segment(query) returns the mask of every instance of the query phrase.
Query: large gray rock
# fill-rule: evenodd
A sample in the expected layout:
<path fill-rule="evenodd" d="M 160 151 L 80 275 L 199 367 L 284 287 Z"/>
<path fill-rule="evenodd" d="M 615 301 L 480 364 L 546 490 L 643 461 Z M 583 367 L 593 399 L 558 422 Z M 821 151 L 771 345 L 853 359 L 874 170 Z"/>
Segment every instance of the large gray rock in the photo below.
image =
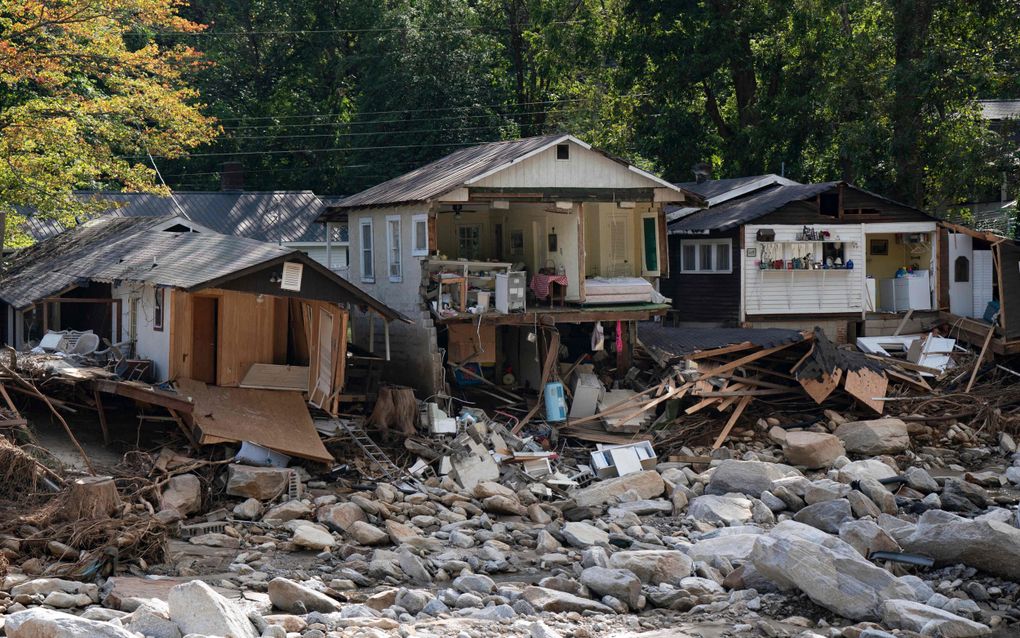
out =
<path fill-rule="evenodd" d="M 839 457 L 844 456 L 846 452 L 840 439 L 831 434 L 805 431 L 792 431 L 786 433 L 783 448 L 785 457 L 790 464 L 797 466 L 802 466 L 810 469 L 830 467 Z"/>
<path fill-rule="evenodd" d="M 119 620 L 124 628 L 142 635 L 148 638 L 181 638 L 182 634 L 177 624 L 170 620 L 169 615 L 165 609 L 159 609 L 145 603 L 136 610 Z"/>
<path fill-rule="evenodd" d="M 896 454 L 902 452 L 911 445 L 906 422 L 892 417 L 874 420 L 848 422 L 839 426 L 835 431 L 835 436 L 842 440 L 847 452 L 871 456 L 886 454 Z"/>
<path fill-rule="evenodd" d="M 195 580 L 174 587 L 169 591 L 168 600 L 170 617 L 181 629 L 183 634 L 201 634 L 234 638 L 258 638 L 258 633 L 242 608 L 219 594 L 203 581 Z"/>
<path fill-rule="evenodd" d="M 831 534 L 838 534 L 841 525 L 845 522 L 853 519 L 850 503 L 845 499 L 836 499 L 810 505 L 797 512 L 794 516 L 795 521 L 806 524 Z"/>
<path fill-rule="evenodd" d="M 741 461 L 732 459 L 723 461 L 715 469 L 706 488 L 706 493 L 711 494 L 724 495 L 730 493 L 739 493 L 760 498 L 762 492 L 770 489 L 774 480 L 790 477 L 801 476 L 800 472 L 794 468 L 787 465 L 757 461 Z"/>
<path fill-rule="evenodd" d="M 634 550 L 616 552 L 609 558 L 609 566 L 618 569 L 623 569 L 631 571 L 644 583 L 655 585 L 666 583 L 675 585 L 679 584 L 680 580 L 690 575 L 693 563 L 688 556 L 677 550 Z"/>
<path fill-rule="evenodd" d="M 274 607 L 285 612 L 295 614 L 303 614 L 314 611 L 323 613 L 340 612 L 343 608 L 340 602 L 308 587 L 289 579 L 278 577 L 270 581 L 268 587 L 268 594 L 271 602 Z"/>
<path fill-rule="evenodd" d="M 929 555 L 940 565 L 962 563 L 1011 580 L 1020 580 L 1020 529 L 994 520 L 969 520 L 941 510 L 929 510 L 921 516 L 916 526 L 905 526 L 889 531 L 906 551 Z"/>
<path fill-rule="evenodd" d="M 200 479 L 195 474 L 181 474 L 168 479 L 166 486 L 161 495 L 162 509 L 174 509 L 184 516 L 200 510 L 202 503 L 202 485 Z"/>
<path fill-rule="evenodd" d="M 641 595 L 641 580 L 631 571 L 624 569 L 617 569 L 594 566 L 584 569 L 579 580 L 591 591 L 602 596 L 612 596 L 624 602 L 632 610 L 638 608 Z"/>
<path fill-rule="evenodd" d="M 367 522 L 367 518 L 364 512 L 357 504 L 347 501 L 326 506 L 318 510 L 316 517 L 319 522 L 324 524 L 334 531 L 347 531 L 355 522 L 362 521 Z"/>
<path fill-rule="evenodd" d="M 83 619 L 63 612 L 37 607 L 6 616 L 4 627 L 7 638 L 136 638 L 136 634 L 123 628 L 106 622 Z"/>
<path fill-rule="evenodd" d="M 890 551 L 897 552 L 901 551 L 901 547 L 886 531 L 870 520 L 851 520 L 842 524 L 839 529 L 839 538 L 850 545 L 866 558 L 873 552 L 880 551 Z"/>
<path fill-rule="evenodd" d="M 743 564 L 749 560 L 755 544 L 760 535 L 749 533 L 703 539 L 686 548 L 687 555 L 694 561 L 699 561 L 711 563 L 717 559 L 725 559 L 730 563 L 736 565 Z"/>
<path fill-rule="evenodd" d="M 349 527 L 348 532 L 359 544 L 367 546 L 388 544 L 391 541 L 388 533 L 364 521 L 356 521 Z"/>
<path fill-rule="evenodd" d="M 713 525 L 731 526 L 740 525 L 749 521 L 753 518 L 753 501 L 739 494 L 717 495 L 708 494 L 696 497 L 688 505 L 687 516 L 696 520 L 709 523 Z"/>
<path fill-rule="evenodd" d="M 328 549 L 334 546 L 336 541 L 330 532 L 324 526 L 302 520 L 301 524 L 294 526 L 292 537 L 292 541 L 296 546 L 307 549 L 320 551 Z"/>
<path fill-rule="evenodd" d="M 239 464 L 228 465 L 228 480 L 226 490 L 228 495 L 265 500 L 275 499 L 287 489 L 290 471 L 284 468 L 277 468 L 257 467 Z"/>
<path fill-rule="evenodd" d="M 897 475 L 894 469 L 880 460 L 876 459 L 866 459 L 852 462 L 840 468 L 838 472 L 838 478 L 840 482 L 849 483 L 868 478 L 872 478 L 876 480 L 880 480 L 893 477 Z"/>
<path fill-rule="evenodd" d="M 529 586 L 522 591 L 522 598 L 538 611 L 554 612 L 555 613 L 592 611 L 598 613 L 609 614 L 614 612 L 611 608 L 597 601 L 584 598 L 565 592 L 537 586 Z"/>
<path fill-rule="evenodd" d="M 597 482 L 572 494 L 573 499 L 578 507 L 588 507 L 599 506 L 615 502 L 623 492 L 633 492 L 638 499 L 654 499 L 665 492 L 665 483 L 659 473 L 653 470 L 649 470 L 629 474 L 624 476 Z"/>
<path fill-rule="evenodd" d="M 582 522 L 569 522 L 564 524 L 562 534 L 569 544 L 575 547 L 584 549 L 594 545 L 603 545 L 609 542 L 609 537 L 608 533 L 588 523 Z"/>
<path fill-rule="evenodd" d="M 915 595 L 912 588 L 895 577 L 889 572 L 865 560 L 851 547 L 837 538 L 828 535 L 827 546 L 804 539 L 814 534 L 802 530 L 786 533 L 782 529 L 778 535 L 774 530 L 770 534 L 761 536 L 755 545 L 752 555 L 754 569 L 782 589 L 798 588 L 817 604 L 847 618 L 855 620 L 875 620 L 881 616 L 881 605 L 886 600 L 896 598 L 911 600 Z"/>
<path fill-rule="evenodd" d="M 966 638 L 991 634 L 990 627 L 934 607 L 908 600 L 886 600 L 882 606 L 882 623 L 889 628 L 907 630 L 917 632 L 925 636 L 936 636 L 942 638 Z"/>

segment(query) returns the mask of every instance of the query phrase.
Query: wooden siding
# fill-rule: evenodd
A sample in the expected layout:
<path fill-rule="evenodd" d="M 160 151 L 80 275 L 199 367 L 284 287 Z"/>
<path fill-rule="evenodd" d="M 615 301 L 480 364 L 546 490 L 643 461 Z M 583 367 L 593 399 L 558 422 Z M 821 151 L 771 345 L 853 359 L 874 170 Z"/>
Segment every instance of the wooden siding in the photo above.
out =
<path fill-rule="evenodd" d="M 570 143 L 570 158 L 566 160 L 557 160 L 557 150 L 554 146 L 512 166 L 472 184 L 471 186 L 504 188 L 522 187 L 529 188 L 552 187 L 635 188 L 660 187 L 658 183 L 630 170 L 627 166 L 612 160 L 597 152 Z"/>
<path fill-rule="evenodd" d="M 841 219 L 836 217 L 820 214 L 814 200 L 791 202 L 766 215 L 755 220 L 756 225 L 783 224 L 821 224 L 825 225 L 871 223 L 908 222 L 935 222 L 932 218 L 923 213 L 904 206 L 891 203 L 878 198 L 848 188 L 843 190 L 843 210 L 850 211 L 857 209 L 868 209 L 877 211 L 877 214 L 861 216 L 850 214 Z"/>
<path fill-rule="evenodd" d="M 999 281 L 999 299 L 1002 307 L 1000 319 L 1003 325 L 1006 340 L 1020 339 L 1020 267 L 1020 248 L 1009 242 L 998 243 L 997 249 Z"/>
<path fill-rule="evenodd" d="M 722 325 L 735 324 L 739 321 L 740 307 L 740 268 L 742 251 L 740 245 L 739 230 L 693 236 L 688 239 L 711 239 L 728 238 L 732 240 L 731 262 L 734 270 L 729 274 L 686 274 L 681 272 L 681 243 L 684 237 L 677 235 L 669 235 L 669 277 L 660 280 L 660 291 L 671 299 L 673 308 L 682 311 L 681 321 L 716 323 Z"/>
<path fill-rule="evenodd" d="M 744 245 L 757 248 L 757 257 L 743 259 L 744 291 L 745 298 L 744 311 L 747 316 L 779 316 L 803 314 L 835 314 L 858 313 L 863 312 L 865 272 L 864 234 L 861 224 L 842 225 L 833 231 L 833 224 L 819 224 L 812 227 L 819 230 L 826 229 L 835 232 L 832 238 L 845 242 L 844 252 L 845 258 L 854 262 L 855 268 L 851 270 L 805 270 L 793 271 L 761 270 L 758 264 L 763 250 L 756 240 L 756 232 L 762 228 L 774 229 L 776 241 L 794 241 L 802 226 L 760 225 L 744 226 Z"/>

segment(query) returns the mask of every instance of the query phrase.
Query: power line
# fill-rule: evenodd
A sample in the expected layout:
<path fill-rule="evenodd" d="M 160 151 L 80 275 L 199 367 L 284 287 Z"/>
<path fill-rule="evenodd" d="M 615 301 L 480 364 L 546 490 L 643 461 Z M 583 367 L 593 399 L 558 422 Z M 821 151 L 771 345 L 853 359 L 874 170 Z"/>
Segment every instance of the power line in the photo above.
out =
<path fill-rule="evenodd" d="M 236 37 L 258 35 L 312 35 L 346 33 L 372 33 L 403 32 L 411 30 L 422 33 L 448 33 L 478 31 L 503 32 L 510 32 L 508 28 L 479 25 L 469 26 L 465 25 L 434 28 L 426 28 L 402 26 L 398 27 L 345 28 L 335 29 L 303 29 L 281 30 L 237 31 L 216 31 L 212 30 L 198 31 L 158 31 L 153 33 L 129 32 L 130 35 L 163 37 L 168 36 L 196 37 L 221 36 Z M 562 26 L 588 23 L 584 20 L 571 20 L 551 21 L 538 27 L 555 26 Z M 521 26 L 531 27 L 531 24 Z"/>

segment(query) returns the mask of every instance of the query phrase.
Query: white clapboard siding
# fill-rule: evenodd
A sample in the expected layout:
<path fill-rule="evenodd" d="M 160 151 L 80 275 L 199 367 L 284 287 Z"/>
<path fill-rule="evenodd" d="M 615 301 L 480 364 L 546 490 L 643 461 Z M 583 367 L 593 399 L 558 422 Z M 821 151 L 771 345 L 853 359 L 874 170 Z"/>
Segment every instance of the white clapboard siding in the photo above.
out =
<path fill-rule="evenodd" d="M 575 144 L 570 144 L 570 159 L 558 161 L 554 146 L 528 159 L 472 184 L 477 187 L 526 188 L 546 187 L 553 188 L 653 188 L 663 186 L 631 170 L 625 165 L 612 160 L 597 152 L 585 149 Z"/>
<path fill-rule="evenodd" d="M 865 268 L 864 237 L 861 225 L 812 226 L 817 230 L 828 230 L 831 234 L 830 240 L 844 241 L 844 254 L 855 266 L 853 270 L 762 271 L 757 264 L 763 251 L 756 239 L 757 231 L 762 228 L 774 230 L 776 242 L 795 241 L 803 226 L 748 226 L 744 227 L 744 246 L 755 248 L 755 257 L 748 257 L 745 252 L 743 259 L 745 300 L 744 311 L 746 315 L 826 314 L 862 312 L 864 307 Z"/>
<path fill-rule="evenodd" d="M 994 268 L 991 250 L 974 250 L 972 263 L 973 275 L 972 279 L 973 285 L 973 317 L 982 317 L 989 302 L 993 301 L 993 280 Z"/>

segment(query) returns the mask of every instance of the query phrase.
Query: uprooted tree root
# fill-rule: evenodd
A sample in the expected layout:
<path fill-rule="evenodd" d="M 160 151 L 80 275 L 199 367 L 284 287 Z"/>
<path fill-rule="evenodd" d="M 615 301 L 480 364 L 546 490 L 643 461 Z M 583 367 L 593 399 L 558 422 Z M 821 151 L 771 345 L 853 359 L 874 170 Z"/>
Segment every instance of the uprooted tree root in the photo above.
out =
<path fill-rule="evenodd" d="M 4 437 L 0 437 L 0 498 L 7 499 L 19 499 L 23 494 L 37 491 L 38 475 L 37 468 L 39 463 L 24 450 L 12 443 Z"/>

